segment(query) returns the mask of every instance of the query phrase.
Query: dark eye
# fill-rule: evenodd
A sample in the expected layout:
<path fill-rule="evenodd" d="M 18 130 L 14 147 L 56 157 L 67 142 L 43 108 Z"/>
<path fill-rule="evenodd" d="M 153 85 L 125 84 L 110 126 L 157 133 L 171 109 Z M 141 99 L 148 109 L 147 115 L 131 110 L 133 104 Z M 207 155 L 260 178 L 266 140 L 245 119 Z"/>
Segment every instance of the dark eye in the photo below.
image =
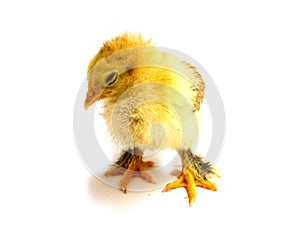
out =
<path fill-rule="evenodd" d="M 106 77 L 105 82 L 108 86 L 109 85 L 113 84 L 116 80 L 118 74 L 115 72 L 114 72 L 110 74 Z"/>

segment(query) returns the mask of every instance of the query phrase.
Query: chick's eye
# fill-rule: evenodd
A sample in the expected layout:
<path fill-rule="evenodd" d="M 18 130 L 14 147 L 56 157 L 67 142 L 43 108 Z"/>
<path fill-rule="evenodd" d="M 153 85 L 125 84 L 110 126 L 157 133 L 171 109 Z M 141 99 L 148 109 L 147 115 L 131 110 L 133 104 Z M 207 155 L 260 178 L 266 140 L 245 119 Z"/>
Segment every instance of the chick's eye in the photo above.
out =
<path fill-rule="evenodd" d="M 107 85 L 111 85 L 112 84 L 116 81 L 117 75 L 117 74 L 118 73 L 114 72 L 110 74 L 106 77 L 105 82 Z"/>

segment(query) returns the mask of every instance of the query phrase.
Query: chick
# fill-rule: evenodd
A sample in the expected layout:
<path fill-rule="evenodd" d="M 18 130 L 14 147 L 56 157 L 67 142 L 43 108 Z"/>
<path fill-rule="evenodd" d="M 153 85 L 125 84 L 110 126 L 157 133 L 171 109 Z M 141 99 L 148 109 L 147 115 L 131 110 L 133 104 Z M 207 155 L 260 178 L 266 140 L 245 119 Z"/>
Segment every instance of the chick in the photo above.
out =
<path fill-rule="evenodd" d="M 154 166 L 154 161 L 143 161 L 143 155 L 146 150 L 174 149 L 178 152 L 182 163 L 182 169 L 177 180 L 166 185 L 164 192 L 180 187 L 186 188 L 190 206 L 196 199 L 195 187 L 199 186 L 213 191 L 217 190 L 215 183 L 209 180 L 213 175 L 217 176 L 216 171 L 209 162 L 204 162 L 203 158 L 195 154 L 192 150 L 193 143 L 197 142 L 199 125 L 197 117 L 204 94 L 205 85 L 200 75 L 195 68 L 170 53 L 161 51 L 152 45 L 151 40 L 144 40 L 140 34 L 125 33 L 111 40 L 105 42 L 89 64 L 87 73 L 88 83 L 88 89 L 84 105 L 86 109 L 98 100 L 103 100 L 103 115 L 112 139 L 121 146 L 124 150 L 112 168 L 106 172 L 104 176 L 123 175 L 120 184 L 120 189 L 125 193 L 128 184 L 132 177 L 139 176 L 149 183 L 154 183 L 153 179 L 145 170 Z"/>

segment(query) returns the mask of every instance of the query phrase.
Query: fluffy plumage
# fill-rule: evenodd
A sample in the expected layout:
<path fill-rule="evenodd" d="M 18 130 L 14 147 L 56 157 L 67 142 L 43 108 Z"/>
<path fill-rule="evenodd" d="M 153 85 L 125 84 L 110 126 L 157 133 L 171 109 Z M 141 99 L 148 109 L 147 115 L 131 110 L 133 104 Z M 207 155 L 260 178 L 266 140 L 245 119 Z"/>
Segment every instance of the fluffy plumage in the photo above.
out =
<path fill-rule="evenodd" d="M 193 112 L 200 108 L 199 103 L 203 100 L 204 84 L 199 73 L 191 66 L 168 53 L 164 53 L 153 47 L 150 40 L 144 41 L 141 35 L 127 34 L 123 34 L 110 41 L 106 41 L 90 63 L 88 70 L 89 78 L 89 92 L 96 87 L 102 87 L 93 94 L 98 98 L 100 93 L 107 98 L 103 100 L 104 104 L 104 116 L 110 133 L 114 140 L 126 148 L 133 148 L 138 145 L 141 148 L 149 148 L 154 149 L 163 147 L 177 149 L 181 146 L 191 146 L 196 140 L 198 136 L 198 128 L 194 126 L 200 124 L 195 122 L 191 122 L 191 117 L 197 114 Z M 105 81 L 105 76 L 100 77 L 108 63 L 119 75 L 115 83 L 110 86 L 106 86 Z M 128 59 L 127 53 L 131 53 L 136 56 L 131 60 Z M 165 142 L 163 146 L 161 142 L 163 137 L 165 137 Z M 165 68 L 173 68 L 173 71 L 163 69 Z M 152 66 L 141 67 L 145 64 L 149 64 Z M 127 49 L 141 47 L 135 50 L 129 50 Z M 160 124 L 160 128 L 153 124 Z M 109 56 L 113 58 L 106 61 Z"/>
<path fill-rule="evenodd" d="M 183 61 L 170 53 L 153 46 L 151 40 L 143 40 L 142 35 L 125 33 L 111 40 L 105 42 L 91 61 L 88 67 L 88 90 L 85 102 L 85 109 L 98 100 L 103 99 L 103 105 L 104 117 L 110 133 L 114 141 L 121 145 L 123 149 L 128 150 L 138 149 L 139 154 L 132 152 L 132 158 L 135 163 L 134 170 L 143 171 L 143 163 L 141 159 L 133 156 L 142 156 L 143 151 L 147 149 L 162 149 L 169 148 L 177 150 L 183 156 L 185 165 L 194 160 L 186 160 L 188 156 L 197 156 L 192 154 L 183 154 L 184 151 L 188 152 L 198 137 L 199 124 L 197 117 L 200 103 L 203 99 L 205 86 L 201 76 L 194 67 Z M 131 159 L 128 154 L 123 154 L 118 162 L 124 162 L 122 158 Z M 195 157 L 197 166 L 203 161 Z M 144 173 L 140 173 L 142 177 L 151 182 Z M 116 164 L 117 169 L 125 166 Z M 125 189 L 128 182 L 123 182 Z M 125 171 L 118 169 L 118 173 Z"/>

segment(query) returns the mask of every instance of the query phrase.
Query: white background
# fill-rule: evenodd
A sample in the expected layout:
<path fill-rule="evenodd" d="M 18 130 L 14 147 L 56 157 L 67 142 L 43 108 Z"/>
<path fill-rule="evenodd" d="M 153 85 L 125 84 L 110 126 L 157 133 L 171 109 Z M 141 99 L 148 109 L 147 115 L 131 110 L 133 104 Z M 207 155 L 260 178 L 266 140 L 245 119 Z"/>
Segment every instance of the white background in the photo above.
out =
<path fill-rule="evenodd" d="M 279 234 L 299 234 L 299 132 L 299 114 L 300 10 L 297 1 L 148 1 L 0 1 L 0 74 L 1 80 L 0 93 L 1 111 L 0 134 L 1 141 L 0 154 L 0 234 L 152 234 L 156 233 L 215 234 L 263 234 L 275 232 Z M 73 106 L 77 92 L 85 76 L 87 64 L 102 42 L 127 30 L 141 33 L 152 38 L 159 45 L 177 49 L 193 57 L 208 71 L 220 90 L 226 108 L 227 126 L 225 145 L 218 164 L 222 177 L 217 180 L 219 192 L 210 192 L 199 188 L 197 202 L 190 208 L 184 198 L 186 192 L 182 189 L 167 193 L 154 192 L 124 195 L 94 179 L 79 158 L 74 143 L 72 129 Z"/>

